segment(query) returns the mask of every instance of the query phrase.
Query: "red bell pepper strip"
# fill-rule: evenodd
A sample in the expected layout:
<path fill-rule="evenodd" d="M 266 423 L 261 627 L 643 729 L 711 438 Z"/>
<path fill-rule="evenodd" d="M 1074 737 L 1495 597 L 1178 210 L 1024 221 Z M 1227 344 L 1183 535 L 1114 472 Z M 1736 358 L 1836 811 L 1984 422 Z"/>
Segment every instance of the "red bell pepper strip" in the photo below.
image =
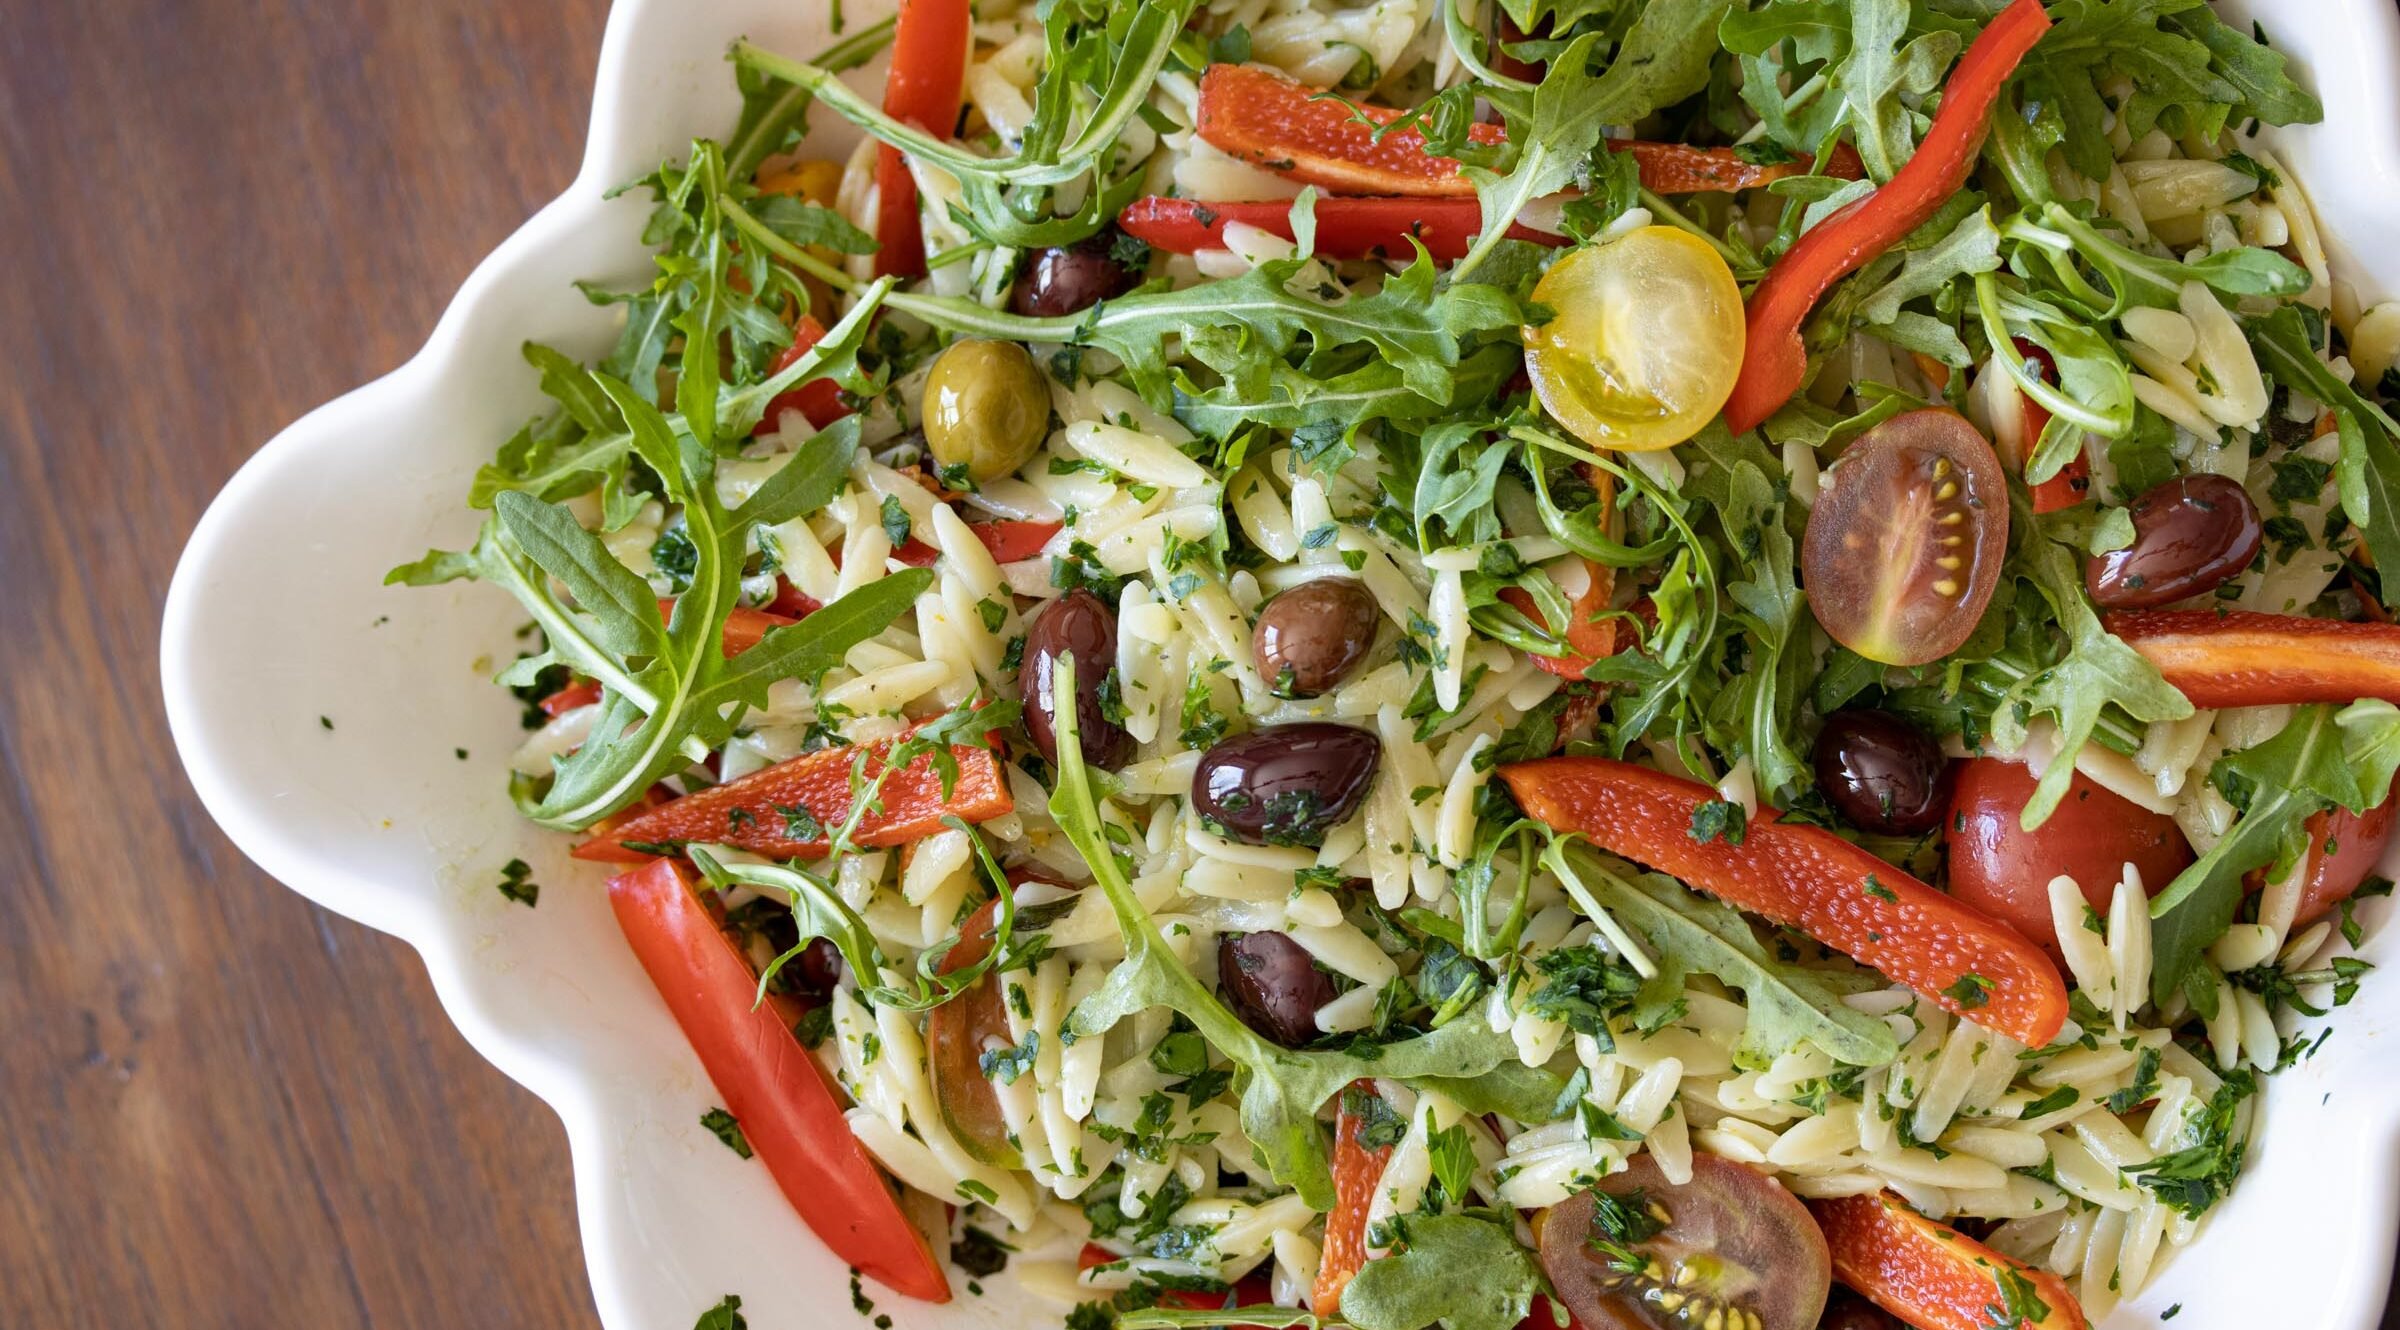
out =
<path fill-rule="evenodd" d="M 2075 506 L 2087 496 L 2090 486 L 2088 463 L 2079 451 L 2050 479 L 2031 485 L 2031 503 L 2036 514 L 2047 514 Z M 2012 460 L 2020 473 L 2052 418 L 2048 409 L 2018 390 L 2022 415 L 2021 436 L 2024 455 Z M 2054 384 L 2059 382 L 2054 361 L 2048 350 L 2026 338 L 2012 337 L 2011 342 L 2043 381 Z M 1994 364 L 1985 373 L 2005 373 Z"/>
<path fill-rule="evenodd" d="M 886 114 L 935 136 L 950 137 L 958 120 L 971 38 L 971 0 L 901 0 L 896 17 L 883 108 Z M 877 164 L 876 275 L 914 277 L 924 274 L 925 255 L 916 187 L 903 152 L 889 144 L 881 144 Z"/>
<path fill-rule="evenodd" d="M 601 686 L 596 680 L 578 679 L 541 699 L 538 706 L 545 715 L 553 719 L 571 710 L 598 703 L 601 699 Z"/>
<path fill-rule="evenodd" d="M 575 847 L 573 856 L 588 860 L 635 863 L 649 856 L 630 845 L 725 844 L 781 859 L 820 858 L 829 852 L 829 834 L 848 817 L 852 804 L 851 766 L 857 747 L 844 745 L 807 753 L 727 783 L 685 796 Z M 863 816 L 853 839 L 861 846 L 888 848 L 940 832 L 948 815 L 979 823 L 1014 810 L 1001 763 L 992 751 L 953 745 L 957 774 L 953 791 L 945 798 L 941 775 L 928 756 L 890 773 L 877 796 L 880 807 Z M 895 740 L 871 746 L 864 774 L 872 780 Z M 792 823 L 806 824 L 812 818 L 823 830 L 808 838 L 792 834 Z"/>
<path fill-rule="evenodd" d="M 1333 1166 L 1336 1200 L 1334 1211 L 1327 1217 L 1320 1269 L 1311 1296 L 1311 1306 L 1320 1317 L 1338 1313 L 1342 1292 L 1368 1259 L 1367 1219 L 1370 1206 L 1393 1148 L 1390 1144 L 1369 1149 L 1359 1139 L 1366 1115 L 1352 1112 L 1353 1096 L 1376 1097 L 1371 1081 L 1356 1081 L 1339 1096 Z"/>
<path fill-rule="evenodd" d="M 1479 205 L 1474 199 L 1388 198 L 1322 198 L 1315 203 L 1316 253 L 1334 259 L 1411 258 L 1410 237 L 1417 239 L 1435 260 L 1448 262 L 1464 256 L 1481 228 Z M 1293 238 L 1287 202 L 1210 203 L 1153 196 L 1136 200 L 1119 217 L 1119 227 L 1157 249 L 1186 254 L 1225 246 L 1221 228 L 1228 222 L 1243 222 L 1287 239 Z M 1562 238 L 1513 223 L 1509 237 L 1554 246 L 1565 244 Z"/>
<path fill-rule="evenodd" d="M 2400 703 L 2400 625 L 2349 622 L 2252 612 L 2201 610 L 2116 611 L 2103 616 L 2103 625 L 2150 661 L 2197 708 L 2347 702 L 2371 698 Z"/>
<path fill-rule="evenodd" d="M 1805 232 L 1769 271 L 1749 299 L 1746 353 L 1741 373 L 1723 412 L 1736 434 L 1755 428 L 1799 390 L 1805 378 L 1807 357 L 1801 331 L 1816 302 L 1839 280 L 1898 243 L 1963 186 L 1977 159 L 1995 100 L 2022 60 L 2051 24 L 2040 0 L 2017 0 L 1989 23 L 1961 58 L 1948 79 L 1930 129 L 1914 153 L 1889 182 Z"/>
<path fill-rule="evenodd" d="M 1004 1044 L 1011 1042 L 999 975 L 987 972 L 972 988 L 929 1012 L 925 1033 L 926 1068 L 940 1115 L 960 1145 L 978 1160 L 1012 1170 L 1023 1166 L 1022 1154 L 1013 1142 L 995 1087 L 981 1066 L 987 1040 L 996 1037 Z M 936 973 L 949 974 L 980 962 L 993 948 L 999 902 L 995 900 L 978 909 L 961 929 L 959 940 L 941 959 Z M 911 847 L 903 847 L 903 873 Z"/>
<path fill-rule="evenodd" d="M 722 649 L 727 656 L 737 655 L 757 645 L 770 630 L 798 621 L 797 617 L 736 605 L 730 612 L 722 630 Z M 671 598 L 659 601 L 660 616 L 671 621 L 675 603 Z"/>
<path fill-rule="evenodd" d="M 801 1012 L 780 995 L 756 1003 L 757 976 L 697 894 L 692 876 L 674 860 L 660 860 L 609 880 L 609 899 L 619 925 L 754 1151 L 802 1219 L 843 1261 L 900 1293 L 936 1303 L 950 1300 L 948 1280 L 925 1235 L 907 1220 L 889 1183 L 852 1134 L 838 1093 L 792 1029 Z"/>
<path fill-rule="evenodd" d="M 777 582 L 777 593 L 774 599 L 766 608 L 768 612 L 797 621 L 823 608 L 823 603 L 801 591 L 787 578 L 779 576 Z"/>
<path fill-rule="evenodd" d="M 799 410 L 813 427 L 821 430 L 852 412 L 841 400 L 838 382 L 828 377 L 810 380 L 787 389 L 770 400 L 752 434 L 757 435 L 778 431 L 784 413 L 789 410 Z M 771 362 L 769 377 L 790 367 L 815 347 L 826 334 L 826 328 L 812 315 L 803 314 L 794 326 L 792 343 Z"/>
<path fill-rule="evenodd" d="M 2067 1019 L 2067 994 L 2056 967 L 2036 946 L 2009 929 L 1827 830 L 1777 821 L 1772 810 L 1762 809 L 1739 844 L 1693 837 L 1694 815 L 1718 794 L 1709 786 L 1632 764 L 1598 757 L 1551 757 L 1500 767 L 1499 773 L 1526 812 L 1556 829 L 1581 834 L 1603 849 L 1661 871 L 1858 958 L 1945 1008 L 2034 1048 L 2049 1044 Z"/>
<path fill-rule="evenodd" d="M 1580 679 L 1597 660 L 1614 655 L 1618 647 L 1617 621 L 1602 617 L 1613 589 L 1613 571 L 1587 560 L 1592 578 L 1585 592 L 1576 598 L 1564 638 L 1569 653 L 1561 656 L 1532 655 L 1535 666 L 1561 678 Z M 1532 595 L 1514 586 L 1500 589 L 1499 598 L 1537 622 L 1543 622 Z"/>
<path fill-rule="evenodd" d="M 1809 1203 L 1829 1246 L 1835 1278 L 1910 1325 L 1925 1330 L 1986 1330 L 1998 1324 L 2025 1330 L 2085 1330 L 2087 1322 L 2077 1301 L 2057 1276 L 2015 1260 L 1910 1209 L 1889 1192 Z"/>
<path fill-rule="evenodd" d="M 1423 134 L 1412 126 L 1376 136 L 1373 125 L 1387 125 L 1404 113 L 1392 107 L 1350 106 L 1271 69 L 1255 65 L 1214 64 L 1203 74 L 1196 114 L 1196 135 L 1227 154 L 1279 175 L 1341 194 L 1473 198 L 1476 190 L 1455 159 L 1428 153 Z M 1639 141 L 1610 141 L 1607 147 L 1636 157 L 1643 186 L 1659 194 L 1736 191 L 1810 170 L 1809 160 L 1764 166 L 1745 161 L 1736 150 Z M 1828 163 L 1828 176 L 1857 179 L 1862 170 L 1856 152 L 1845 145 Z M 1506 141 L 1502 126 L 1478 122 L 1468 129 L 1472 142 L 1493 147 Z"/>

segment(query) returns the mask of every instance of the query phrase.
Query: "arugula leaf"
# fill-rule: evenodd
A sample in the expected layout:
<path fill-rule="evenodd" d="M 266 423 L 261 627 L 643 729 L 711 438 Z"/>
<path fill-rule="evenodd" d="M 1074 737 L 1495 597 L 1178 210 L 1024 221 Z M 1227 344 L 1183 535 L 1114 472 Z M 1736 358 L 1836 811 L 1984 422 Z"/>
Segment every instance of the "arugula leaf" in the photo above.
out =
<path fill-rule="evenodd" d="M 1926 96 L 1940 86 L 1942 76 L 1964 45 L 1957 32 L 1934 30 L 1909 38 L 1910 8 L 1909 0 L 1852 0 L 1850 54 L 1832 81 L 1845 106 L 1844 116 L 1869 177 L 1887 182 L 1915 149 L 1915 114 L 1901 98 Z"/>
<path fill-rule="evenodd" d="M 1436 1324 L 1448 1330 L 1512 1330 L 1529 1315 L 1532 1298 L 1546 1286 L 1539 1268 L 1511 1231 L 1489 1220 L 1465 1215 L 1416 1216 L 1405 1221 L 1405 1248 L 1364 1265 L 1345 1286 L 1339 1302 L 1343 1318 L 1359 1330 L 1428 1330 Z"/>
<path fill-rule="evenodd" d="M 1676 972 L 1704 972 L 1743 992 L 1748 1016 L 1741 1052 L 1744 1065 L 1761 1065 L 1804 1041 L 1846 1064 L 1878 1067 L 1898 1057 L 1898 1046 L 1888 1026 L 1846 1006 L 1824 976 L 1772 960 L 1738 911 L 1659 875 L 1645 874 L 1629 879 L 1615 872 L 1592 850 L 1564 836 L 1554 838 L 1542 857 L 1587 914 L 1603 908 L 1646 941 Z"/>
<path fill-rule="evenodd" d="M 2301 708 L 2284 728 L 2264 743 L 2220 758 L 2210 777 L 2231 795 L 2248 794 L 2241 817 L 2221 840 L 2153 898 L 2153 994 L 2162 1003 L 2180 987 L 2187 971 L 2231 922 L 2242 895 L 2243 876 L 2296 848 L 2305 818 L 2336 802 L 2360 812 L 2367 801 L 2348 750 L 2356 743 L 2362 761 L 2400 741 L 2391 723 L 2400 713 L 2361 712 L 2353 727 L 2342 726 L 2329 706 Z M 2388 784 L 2377 789 L 2378 803 Z"/>
<path fill-rule="evenodd" d="M 1293 432 L 1337 424 L 1347 434 L 1374 420 L 1419 421 L 1445 412 L 1447 404 L 1425 396 L 1409 385 L 1400 366 L 1380 357 L 1326 378 L 1275 360 L 1257 386 L 1227 380 L 1203 389 L 1179 373 L 1174 383 L 1172 415 L 1193 431 L 1222 442 L 1254 426 Z M 1454 400 L 1472 402 L 1491 398 L 1522 363 L 1518 346 L 1491 341 L 1462 354 L 1451 374 Z"/>
<path fill-rule="evenodd" d="M 2265 318 L 2248 321 L 2247 330 L 2261 366 L 2279 382 L 2312 396 L 2335 414 L 2341 445 L 2336 477 L 2343 511 L 2361 532 L 2378 568 L 2400 568 L 2400 443 L 2400 423 L 2339 379 L 2319 357 L 2306 319 L 2298 307 L 2287 305 Z"/>
<path fill-rule="evenodd" d="M 1179 960 L 1130 886 L 1105 831 L 1105 821 L 1081 748 L 1076 717 L 1062 712 L 1057 725 L 1057 776 L 1048 811 L 1089 867 L 1115 916 L 1127 957 L 1071 1015 L 1075 1038 L 1099 1037 L 1127 1017 L 1162 1006 L 1182 1014 L 1207 1042 L 1239 1067 L 1242 1127 L 1271 1176 L 1320 1209 L 1331 1209 L 1334 1195 L 1326 1142 L 1316 1114 L 1342 1087 L 1361 1077 L 1382 1077 L 1409 1083 L 1476 1081 L 1517 1058 L 1513 1042 L 1481 1021 L 1455 1020 L 1437 1031 L 1374 1047 L 1368 1057 L 1341 1051 L 1285 1049 L 1258 1036 Z M 1073 688 L 1075 661 L 1061 658 L 1057 686 Z M 1517 1086 L 1511 1098 L 1524 1098 L 1521 1079 L 1502 1073 Z"/>
<path fill-rule="evenodd" d="M 1521 145 L 1512 169 L 1503 174 L 1474 164 L 1462 169 L 1476 185 L 1481 202 L 1482 231 L 1472 249 L 1454 266 L 1453 275 L 1460 278 L 1478 268 L 1528 202 L 1566 188 L 1597 146 L 1604 126 L 1627 124 L 1704 89 L 1717 50 L 1716 30 L 1734 0 L 1651 0 L 1624 36 L 1606 70 L 1595 77 L 1588 67 L 1601 34 L 1587 33 L 1574 39 L 1549 65 L 1549 71 L 1534 94 L 1527 123 L 1509 125 L 1511 143 Z"/>
<path fill-rule="evenodd" d="M 1896 341 L 1908 336 L 1907 344 L 1959 369 L 1968 366 L 1974 358 L 1949 324 L 1929 319 L 1911 319 L 1902 307 L 1913 300 L 1947 291 L 1962 276 L 1996 270 L 2000 264 L 2000 234 L 1987 205 L 1976 210 L 1936 242 L 1905 254 L 1899 271 L 1859 302 L 1854 315 L 1858 322 Z"/>

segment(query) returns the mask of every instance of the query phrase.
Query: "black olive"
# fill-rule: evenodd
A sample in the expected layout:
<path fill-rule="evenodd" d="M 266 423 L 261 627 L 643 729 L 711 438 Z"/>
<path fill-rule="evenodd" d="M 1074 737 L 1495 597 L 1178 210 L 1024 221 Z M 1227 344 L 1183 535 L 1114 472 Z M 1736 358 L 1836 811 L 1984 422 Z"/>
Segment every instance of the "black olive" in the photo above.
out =
<path fill-rule="evenodd" d="M 1267 726 L 1219 742 L 1202 757 L 1193 777 L 1191 804 L 1206 823 L 1230 838 L 1256 845 L 1321 846 L 1326 833 L 1352 816 L 1370 789 L 1380 758 L 1380 742 L 1372 732 L 1323 721 Z"/>
<path fill-rule="evenodd" d="M 1258 670 L 1280 697 L 1313 697 L 1334 688 L 1363 660 L 1373 644 L 1380 621 L 1380 607 L 1364 584 L 1354 579 L 1337 577 L 1312 580 L 1278 594 L 1261 609 L 1255 628 L 1254 655 Z"/>
<path fill-rule="evenodd" d="M 2087 589 L 2095 603 L 2110 609 L 2151 609 L 2208 593 L 2238 575 L 2255 559 L 2263 539 L 2263 525 L 2255 505 L 2240 484 L 2220 474 L 2198 474 L 2171 479 L 2139 496 L 2128 508 L 2136 534 L 2128 547 L 2090 558 L 2086 570 Z"/>
<path fill-rule="evenodd" d="M 1070 246 L 1052 246 L 1030 251 L 1011 293 L 1011 310 L 1024 317 L 1045 318 L 1077 314 L 1102 300 L 1121 294 L 1129 284 L 1129 273 L 1110 253 L 1116 233 L 1111 228 Z"/>
<path fill-rule="evenodd" d="M 1318 1037 L 1314 1013 L 1338 996 L 1332 977 L 1316 967 L 1311 955 L 1288 936 L 1278 931 L 1222 936 L 1218 947 L 1220 993 L 1232 1011 L 1253 1030 L 1285 1047 L 1299 1047 Z"/>
<path fill-rule="evenodd" d="M 815 996 L 829 995 L 839 984 L 844 972 L 842 958 L 836 945 L 828 938 L 815 938 L 796 957 L 797 987 L 804 993 Z"/>
<path fill-rule="evenodd" d="M 1117 652 L 1116 616 L 1106 603 L 1088 589 L 1078 588 L 1043 609 L 1028 631 L 1019 683 L 1024 725 L 1036 748 L 1051 762 L 1058 760 L 1055 722 L 1057 711 L 1053 673 L 1058 657 L 1071 654 L 1075 662 L 1077 726 L 1084 760 L 1096 768 L 1113 771 L 1132 759 L 1136 746 L 1132 736 L 1107 716 L 1102 700 L 1104 685 L 1113 671 Z"/>
<path fill-rule="evenodd" d="M 1900 716 L 1878 710 L 1856 709 L 1836 712 L 1828 718 L 1814 746 L 1814 771 L 1819 788 L 1843 817 L 1862 830 L 1890 835 L 1917 835 L 1935 828 L 1948 804 L 1947 763 L 1936 739 Z"/>

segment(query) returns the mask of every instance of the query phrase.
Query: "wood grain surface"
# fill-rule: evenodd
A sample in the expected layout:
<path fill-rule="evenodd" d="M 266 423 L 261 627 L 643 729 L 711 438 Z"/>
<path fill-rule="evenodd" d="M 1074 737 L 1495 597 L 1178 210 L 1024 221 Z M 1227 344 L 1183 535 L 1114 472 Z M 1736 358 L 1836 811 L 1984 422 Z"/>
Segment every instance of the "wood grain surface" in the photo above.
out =
<path fill-rule="evenodd" d="M 579 1253 L 564 1136 L 549 1110 L 476 1058 L 443 1017 L 413 953 L 284 891 L 239 857 L 202 813 L 172 756 L 159 700 L 155 635 L 173 558 L 208 499 L 252 449 L 310 406 L 394 367 L 415 349 L 471 265 L 573 176 L 605 5 L 599 0 L 12 0 L 0 22 L 0 492 L 0 990 L 0 1327 L 580 1327 L 596 1323 Z"/>
<path fill-rule="evenodd" d="M 206 502 L 250 451 L 311 406 L 394 367 L 415 349 L 474 262 L 573 177 L 589 106 L 605 0 L 10 0 L 0 11 L 0 491 L 14 497 L 0 523 L 0 870 L 0 1327 L 589 1327 L 597 1324 L 582 1265 L 563 1130 L 547 1108 L 480 1060 L 447 1023 L 414 952 L 286 892 L 236 854 L 199 807 L 169 749 L 153 645 L 172 562 Z"/>

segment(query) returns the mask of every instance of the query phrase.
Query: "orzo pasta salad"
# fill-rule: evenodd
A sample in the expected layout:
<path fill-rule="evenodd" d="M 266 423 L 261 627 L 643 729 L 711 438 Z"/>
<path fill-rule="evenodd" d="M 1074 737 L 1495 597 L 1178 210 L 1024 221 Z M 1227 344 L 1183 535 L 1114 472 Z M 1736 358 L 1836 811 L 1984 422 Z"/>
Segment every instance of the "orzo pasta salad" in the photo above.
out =
<path fill-rule="evenodd" d="M 2141 1290 L 2238 1182 L 2262 1078 L 2318 1050 L 2294 1025 L 2347 1001 L 2400 761 L 2400 648 L 2378 572 L 2400 563 L 2399 305 L 2360 310 L 2328 261 L 2304 188 L 2250 132 L 2320 115 L 2268 42 L 2192 0 L 979 0 L 909 0 L 811 57 L 737 43 L 740 119 L 647 178 L 656 280 L 590 296 L 622 314 L 622 338 L 598 362 L 527 346 L 554 410 L 506 442 L 473 484 L 480 540 L 394 571 L 394 581 L 485 580 L 522 601 L 533 647 L 499 678 L 530 704 L 510 788 L 527 818 L 572 839 L 714 1083 L 708 1127 L 762 1166 L 873 1297 L 968 1298 L 1002 1281 L 1055 1301 L 1054 1324 L 1754 1330 L 2079 1327 Z M 880 97 L 836 78 L 889 50 Z"/>

